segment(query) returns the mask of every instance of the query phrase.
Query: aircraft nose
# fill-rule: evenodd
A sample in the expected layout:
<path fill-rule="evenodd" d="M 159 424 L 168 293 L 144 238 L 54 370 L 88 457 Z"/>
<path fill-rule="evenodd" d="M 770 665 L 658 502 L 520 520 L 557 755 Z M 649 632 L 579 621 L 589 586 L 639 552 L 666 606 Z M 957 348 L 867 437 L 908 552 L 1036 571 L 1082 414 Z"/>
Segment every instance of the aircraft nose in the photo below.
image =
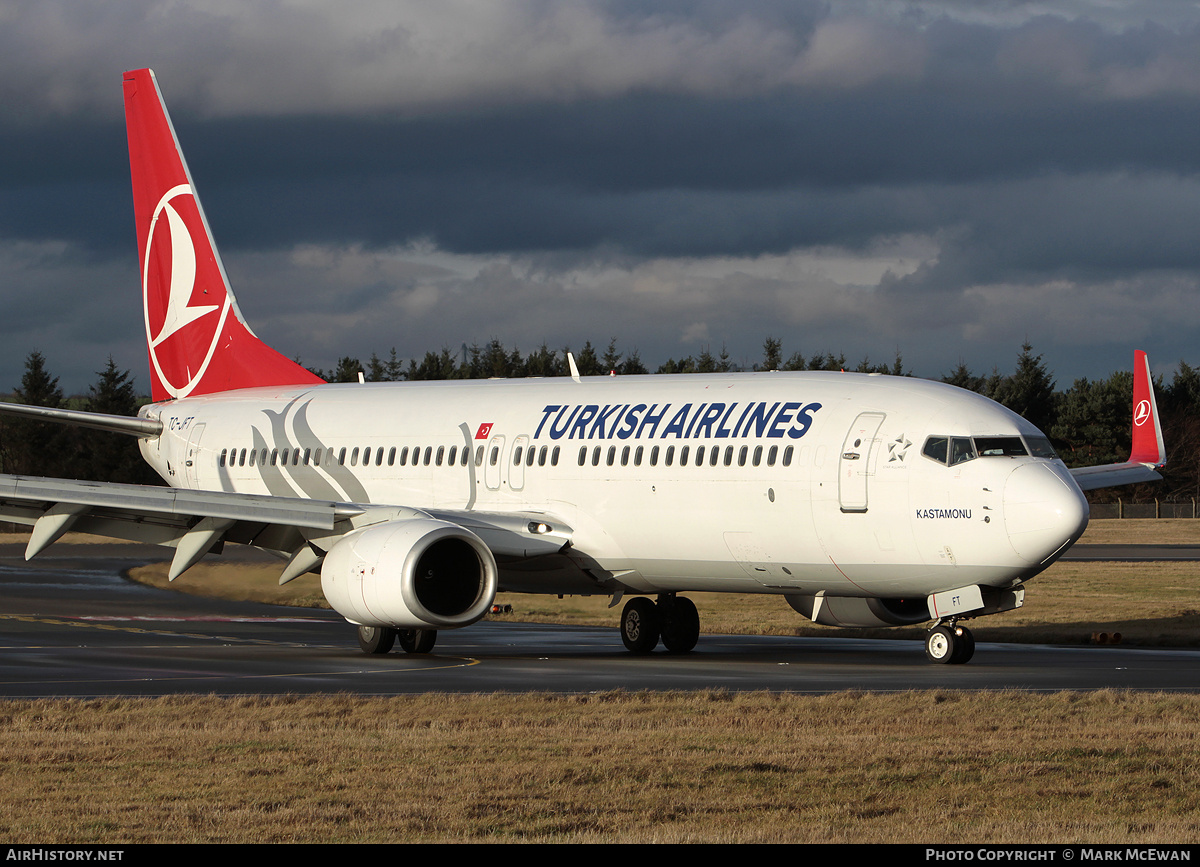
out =
<path fill-rule="evenodd" d="M 1089 511 L 1087 500 L 1062 467 L 1047 462 L 1023 463 L 1011 473 L 1005 483 L 1003 498 L 1005 526 L 1013 548 L 1022 559 L 1032 564 L 1040 564 L 1081 535 L 1087 526 Z"/>

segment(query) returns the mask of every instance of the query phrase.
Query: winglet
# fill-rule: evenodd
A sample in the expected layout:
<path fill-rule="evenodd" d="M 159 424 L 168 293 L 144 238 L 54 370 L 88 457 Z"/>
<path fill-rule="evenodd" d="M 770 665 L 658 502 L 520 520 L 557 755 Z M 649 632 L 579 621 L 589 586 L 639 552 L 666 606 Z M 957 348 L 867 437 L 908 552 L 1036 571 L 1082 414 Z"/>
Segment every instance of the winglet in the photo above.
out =
<path fill-rule="evenodd" d="M 1135 354 L 1132 417 L 1132 447 L 1128 461 L 1116 464 L 1071 468 L 1071 475 L 1082 491 L 1160 480 L 1162 477 L 1155 471 L 1166 464 L 1166 453 L 1146 353 L 1138 350 Z"/>
<path fill-rule="evenodd" d="M 1150 374 L 1147 353 L 1140 351 L 1135 351 L 1132 426 L 1132 446 L 1129 461 L 1159 468 L 1166 464 L 1165 447 Z"/>

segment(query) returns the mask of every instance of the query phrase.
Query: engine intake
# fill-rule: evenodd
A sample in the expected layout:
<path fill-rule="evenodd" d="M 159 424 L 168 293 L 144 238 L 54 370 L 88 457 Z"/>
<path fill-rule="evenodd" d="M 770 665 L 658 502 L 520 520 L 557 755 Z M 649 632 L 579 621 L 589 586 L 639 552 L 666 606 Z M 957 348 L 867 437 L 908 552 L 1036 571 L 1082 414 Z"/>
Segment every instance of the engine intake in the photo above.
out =
<path fill-rule="evenodd" d="M 486 615 L 495 597 L 498 570 L 492 553 L 477 535 L 456 524 L 430 519 L 408 519 L 371 526 L 344 536 L 326 554 L 321 572 L 323 593 L 331 606 L 353 624 L 402 628 L 455 628 L 469 625 Z"/>

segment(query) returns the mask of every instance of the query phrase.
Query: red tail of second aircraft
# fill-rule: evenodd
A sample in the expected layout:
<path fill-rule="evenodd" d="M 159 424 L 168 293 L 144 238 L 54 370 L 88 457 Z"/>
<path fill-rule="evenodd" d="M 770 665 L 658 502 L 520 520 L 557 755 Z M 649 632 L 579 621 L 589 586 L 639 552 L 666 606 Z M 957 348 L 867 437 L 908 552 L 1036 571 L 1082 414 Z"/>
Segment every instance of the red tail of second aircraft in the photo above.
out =
<path fill-rule="evenodd" d="M 246 325 L 239 310 L 152 71 L 145 68 L 124 74 L 124 95 L 152 394 L 155 401 L 249 387 L 316 384 L 322 380 L 261 342 Z"/>
<path fill-rule="evenodd" d="M 1132 442 L 1130 461 L 1160 467 L 1166 464 L 1165 448 L 1152 385 L 1147 354 L 1143 351 L 1135 351 L 1133 401 Z"/>

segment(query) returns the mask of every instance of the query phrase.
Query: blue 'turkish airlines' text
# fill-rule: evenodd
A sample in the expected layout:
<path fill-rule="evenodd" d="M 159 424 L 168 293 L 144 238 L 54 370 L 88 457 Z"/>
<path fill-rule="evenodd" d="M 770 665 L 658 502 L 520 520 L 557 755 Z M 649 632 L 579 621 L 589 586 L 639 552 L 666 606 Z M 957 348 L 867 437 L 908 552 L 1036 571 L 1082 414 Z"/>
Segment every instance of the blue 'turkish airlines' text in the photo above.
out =
<path fill-rule="evenodd" d="M 546 405 L 533 439 L 546 435 L 550 439 L 661 439 L 765 437 L 798 439 L 806 434 L 813 422 L 813 415 L 823 406 L 819 403 L 786 402 L 778 401 L 772 403 L 755 401 L 744 404 L 716 402 L 674 406 L 670 404 L 578 405 Z"/>

